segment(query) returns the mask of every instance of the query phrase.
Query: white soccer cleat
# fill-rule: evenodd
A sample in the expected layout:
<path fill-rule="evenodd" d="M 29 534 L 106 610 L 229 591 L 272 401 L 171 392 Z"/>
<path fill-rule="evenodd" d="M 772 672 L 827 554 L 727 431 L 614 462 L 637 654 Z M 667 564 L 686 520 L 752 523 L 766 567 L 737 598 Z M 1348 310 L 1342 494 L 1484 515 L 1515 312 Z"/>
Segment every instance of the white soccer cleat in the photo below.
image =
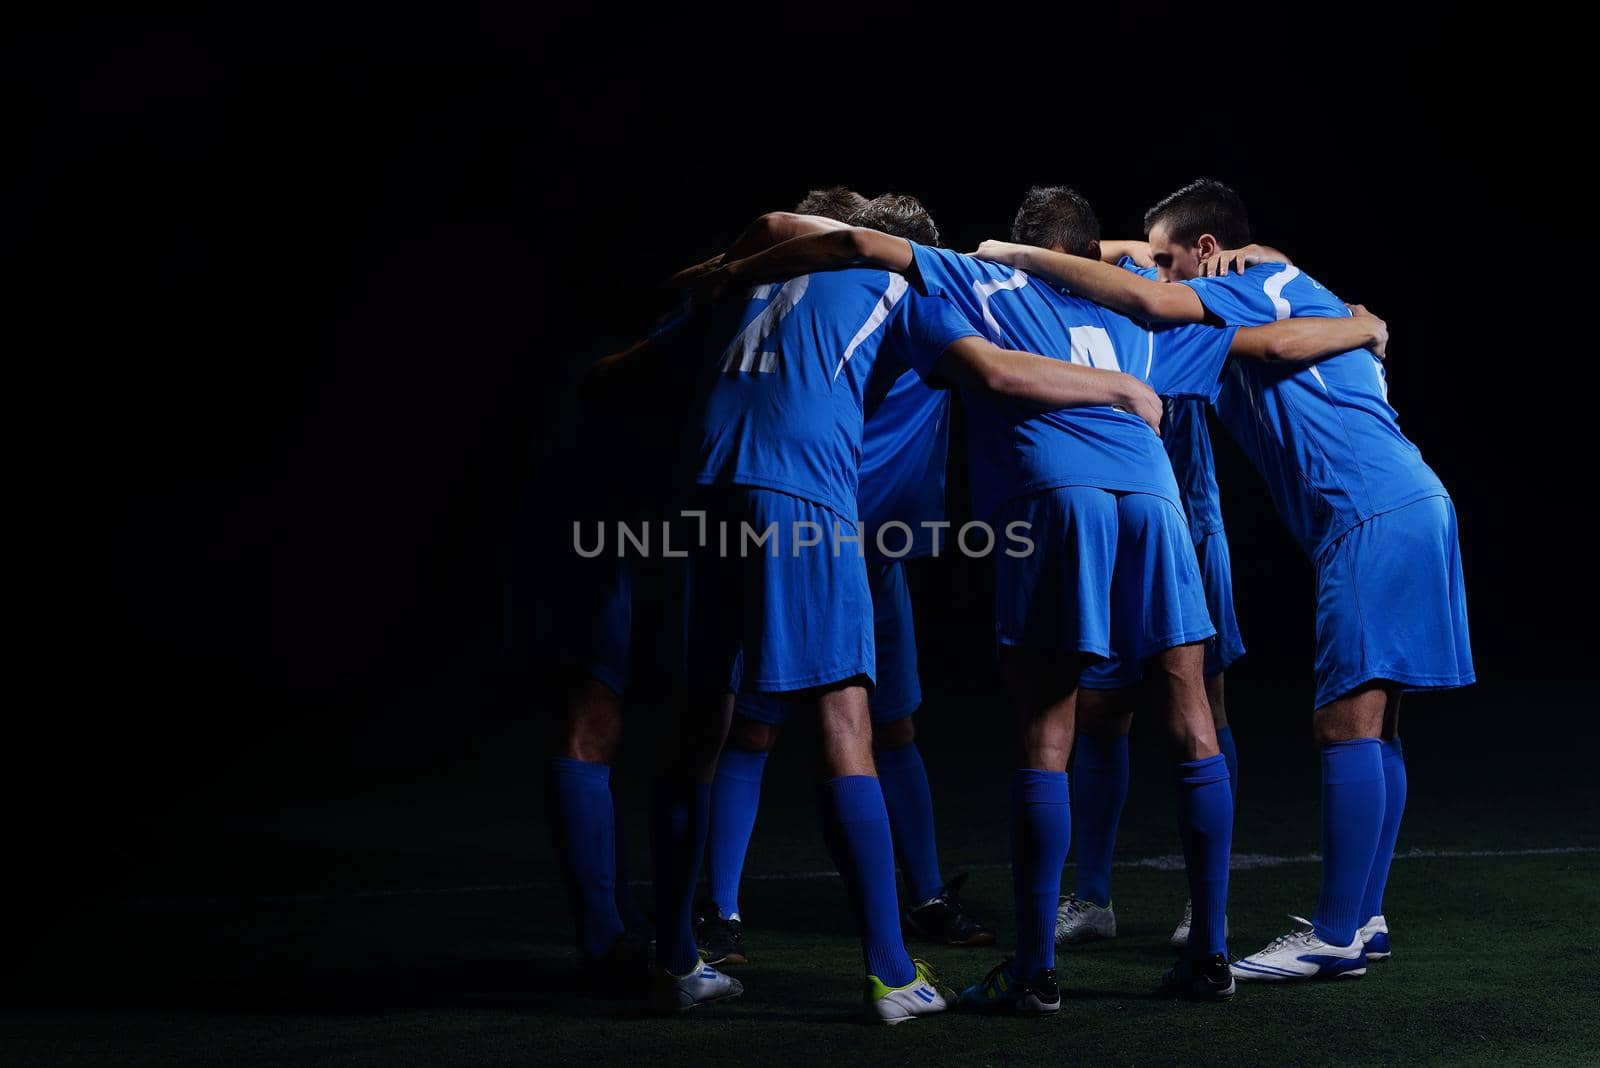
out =
<path fill-rule="evenodd" d="M 651 991 L 651 1006 L 659 1012 L 683 1012 L 700 1005 L 722 1001 L 742 995 L 744 989 L 740 981 L 724 974 L 704 963 L 697 963 L 697 967 L 686 976 L 676 976 L 663 969 L 657 969 Z"/>
<path fill-rule="evenodd" d="M 900 987 L 889 988 L 874 976 L 868 975 L 865 981 L 865 1003 L 869 1015 L 886 1024 L 893 1026 L 915 1018 L 943 1012 L 949 1007 L 948 992 L 941 987 L 929 964 L 921 959 L 914 959 L 915 977 L 910 983 Z"/>
<path fill-rule="evenodd" d="M 1392 953 L 1390 944 L 1389 931 L 1385 917 L 1381 914 L 1371 917 L 1358 933 L 1358 937 L 1363 944 L 1368 961 L 1378 961 L 1390 959 Z"/>
<path fill-rule="evenodd" d="M 1102 907 L 1080 898 L 1074 893 L 1060 898 L 1055 926 L 1055 941 L 1058 946 L 1076 945 L 1116 937 L 1116 923 L 1112 904 Z"/>
<path fill-rule="evenodd" d="M 1192 924 L 1192 901 L 1187 901 L 1182 919 L 1169 939 L 1169 944 L 1176 949 L 1182 949 L 1186 948 Z M 1230 934 L 1228 921 L 1225 916 L 1225 922 L 1224 939 L 1228 938 Z"/>
<path fill-rule="evenodd" d="M 1365 974 L 1367 962 L 1359 935 L 1347 946 L 1330 945 L 1317 936 L 1310 921 L 1291 915 L 1297 926 L 1293 932 L 1276 938 L 1263 950 L 1235 962 L 1230 969 L 1238 980 L 1271 982 L 1323 978 L 1359 977 Z"/>

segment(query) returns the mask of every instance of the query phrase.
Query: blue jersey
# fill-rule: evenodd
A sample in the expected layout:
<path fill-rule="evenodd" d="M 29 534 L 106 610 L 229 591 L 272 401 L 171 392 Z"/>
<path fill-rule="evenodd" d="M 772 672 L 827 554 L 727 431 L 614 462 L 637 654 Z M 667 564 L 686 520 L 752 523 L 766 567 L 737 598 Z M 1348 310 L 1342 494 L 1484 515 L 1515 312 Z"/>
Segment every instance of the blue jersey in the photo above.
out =
<path fill-rule="evenodd" d="M 884 535 L 883 546 L 903 559 L 925 556 L 932 552 L 933 530 L 922 523 L 945 519 L 945 483 L 950 417 L 950 392 L 929 387 L 904 361 L 901 353 L 884 351 L 873 377 L 884 382 L 869 382 L 859 478 L 858 507 L 868 556 L 877 556 L 877 529 L 896 520 L 910 528 L 910 535 L 897 529 Z M 906 300 L 924 302 L 934 300 L 911 292 Z M 891 347 L 897 338 L 892 331 Z"/>
<path fill-rule="evenodd" d="M 843 517 L 856 518 L 866 387 L 883 343 L 893 333 L 904 348 L 945 347 L 956 338 L 975 333 L 953 310 L 934 300 L 906 301 L 908 286 L 903 277 L 878 270 L 852 269 L 804 275 L 752 289 L 715 364 L 695 439 L 694 480 L 705 485 L 739 485 L 771 489 L 823 505 Z"/>
<path fill-rule="evenodd" d="M 1217 401 L 1217 413 L 1266 482 L 1280 516 L 1306 553 L 1315 559 L 1329 542 L 1371 517 L 1428 497 L 1447 495 L 1443 485 L 1399 427 L 1396 411 L 1388 404 L 1384 363 L 1367 350 L 1358 349 L 1300 367 L 1234 360 Z M 1259 325 L 1295 316 L 1347 317 L 1349 312 L 1337 297 L 1293 266 L 1263 263 L 1237 275 L 1187 280 L 1211 313 L 1230 325 Z"/>
<path fill-rule="evenodd" d="M 1204 537 L 1224 530 L 1213 456 L 1205 412 L 1205 402 L 1190 398 L 1169 397 L 1165 403 L 1162 439 L 1178 485 L 1184 513 L 1192 536 L 1197 542 Z M 1140 267 L 1129 257 L 1123 256 L 1117 265 L 1146 279 L 1157 280 L 1157 269 Z"/>
<path fill-rule="evenodd" d="M 1135 374 L 1162 395 L 1214 398 L 1234 331 L 1194 325 L 1155 331 L 1089 301 L 1064 292 L 1011 267 L 912 244 L 923 291 L 945 297 L 999 346 L 1076 363 Z M 1006 500 L 1065 485 L 1157 494 L 1181 509 L 1178 488 L 1160 439 L 1137 415 L 1108 407 L 1062 409 L 1037 414 L 1003 399 L 975 393 L 968 399 L 975 513 L 985 518 Z M 913 366 L 928 375 L 939 353 L 922 352 L 912 357 Z"/>

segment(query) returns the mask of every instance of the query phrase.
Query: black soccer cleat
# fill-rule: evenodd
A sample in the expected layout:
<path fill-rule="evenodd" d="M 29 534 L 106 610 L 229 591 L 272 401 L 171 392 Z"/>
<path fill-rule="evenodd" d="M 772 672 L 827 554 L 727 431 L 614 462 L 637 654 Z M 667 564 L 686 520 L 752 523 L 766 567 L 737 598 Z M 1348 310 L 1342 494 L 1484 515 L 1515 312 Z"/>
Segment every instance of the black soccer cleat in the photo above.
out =
<path fill-rule="evenodd" d="M 964 908 L 959 898 L 959 892 L 967 877 L 965 872 L 950 880 L 933 899 L 906 910 L 903 917 L 907 929 L 916 936 L 928 941 L 951 946 L 978 947 L 992 945 L 995 941 L 995 933 Z"/>
<path fill-rule="evenodd" d="M 705 963 L 714 966 L 742 965 L 749 963 L 742 937 L 742 921 L 737 917 L 730 919 L 723 917 L 718 909 L 713 908 L 700 920 L 696 934 Z"/>
<path fill-rule="evenodd" d="M 1187 957 L 1182 958 L 1162 975 L 1159 992 L 1162 996 L 1201 1001 L 1224 1001 L 1232 998 L 1236 991 L 1236 984 L 1225 953 L 1216 953 L 1196 962 Z"/>
<path fill-rule="evenodd" d="M 996 1014 L 1025 1015 L 1051 1015 L 1060 1011 L 1061 1001 L 1055 969 L 1040 969 L 1024 980 L 1016 975 L 1014 958 L 1007 958 L 988 973 L 983 980 L 962 992 L 956 1005 L 959 1010 Z"/>

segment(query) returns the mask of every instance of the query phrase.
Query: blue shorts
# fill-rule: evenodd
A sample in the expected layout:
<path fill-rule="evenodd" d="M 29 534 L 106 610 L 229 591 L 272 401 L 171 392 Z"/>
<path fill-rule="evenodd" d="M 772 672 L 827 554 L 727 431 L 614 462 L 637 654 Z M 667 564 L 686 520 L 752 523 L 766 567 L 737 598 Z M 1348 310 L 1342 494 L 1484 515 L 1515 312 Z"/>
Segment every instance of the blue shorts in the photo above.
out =
<path fill-rule="evenodd" d="M 1245 654 L 1245 649 L 1234 608 L 1231 572 L 1231 555 L 1226 534 L 1222 529 L 1202 536 L 1194 547 L 1204 586 L 1208 613 L 1217 633 L 1206 642 L 1204 658 L 1204 676 L 1211 677 L 1220 674 Z"/>
<path fill-rule="evenodd" d="M 858 537 L 857 524 L 814 502 L 771 490 L 734 487 L 701 493 L 694 505 L 707 513 L 707 545 L 690 550 L 685 602 L 681 611 L 682 676 L 694 688 L 718 687 L 742 692 L 785 693 L 857 679 L 870 686 L 876 671 L 871 597 L 860 543 L 841 539 Z M 770 531 L 765 545 L 752 540 Z M 720 531 L 727 530 L 725 552 Z"/>
<path fill-rule="evenodd" d="M 630 678 L 631 633 L 633 618 L 634 561 L 611 553 L 590 559 L 577 557 L 571 565 L 563 564 L 563 595 L 570 610 L 562 614 L 555 643 L 560 660 L 602 682 L 619 696 L 626 692 Z"/>
<path fill-rule="evenodd" d="M 1116 677 L 1099 682 L 1098 688 L 1118 688 L 1136 681 L 1139 662 L 1168 648 L 1208 638 L 1214 634 L 1195 553 L 1183 515 L 1173 504 L 1153 494 L 1108 491 L 1085 487 L 1063 487 L 1012 500 L 1002 510 L 998 526 L 1027 521 L 1034 551 L 1020 558 L 1001 552 L 996 565 L 996 634 L 999 644 L 1043 652 L 1078 652 L 1116 660 Z"/>
<path fill-rule="evenodd" d="M 1243 655 L 1245 651 L 1234 611 L 1231 581 L 1231 560 L 1225 532 L 1219 531 L 1202 536 L 1194 547 L 1209 616 L 1216 633 L 1205 642 L 1203 674 L 1208 677 L 1219 674 Z M 1142 679 L 1142 667 L 1136 662 L 1131 665 L 1115 653 L 1111 657 L 1087 667 L 1080 677 L 1080 686 L 1092 689 L 1117 689 L 1137 685 Z"/>
<path fill-rule="evenodd" d="M 873 724 L 885 724 L 903 719 L 913 714 L 922 703 L 910 594 L 903 567 L 899 561 L 868 563 L 868 576 L 873 606 L 873 619 L 876 655 L 876 685 L 869 699 Z M 736 714 L 764 723 L 776 725 L 786 722 L 792 713 L 791 703 L 781 697 L 741 693 L 736 703 Z"/>
<path fill-rule="evenodd" d="M 1316 707 L 1321 707 L 1366 683 L 1378 679 L 1397 681 L 1407 690 L 1446 689 L 1474 683 L 1456 513 L 1450 498 L 1430 497 L 1370 518 L 1328 545 L 1315 562 L 1317 593 Z"/>

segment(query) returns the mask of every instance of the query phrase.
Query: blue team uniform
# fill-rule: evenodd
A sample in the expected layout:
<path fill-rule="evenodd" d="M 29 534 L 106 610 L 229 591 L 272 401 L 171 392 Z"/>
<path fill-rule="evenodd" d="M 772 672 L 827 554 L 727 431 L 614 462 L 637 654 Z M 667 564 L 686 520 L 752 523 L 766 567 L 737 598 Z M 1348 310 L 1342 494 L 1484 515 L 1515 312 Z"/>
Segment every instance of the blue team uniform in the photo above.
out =
<path fill-rule="evenodd" d="M 1000 644 L 1052 652 L 1079 652 L 1102 658 L 1116 655 L 1133 665 L 1162 650 L 1214 635 L 1176 481 L 1160 438 L 1134 414 L 1102 406 L 1032 414 L 994 396 L 974 393 L 968 401 L 975 512 L 1003 532 L 1011 523 L 1026 522 L 1035 550 L 1021 556 L 997 555 L 996 639 Z M 919 283 L 928 294 L 944 296 L 999 345 L 1081 364 L 1134 373 L 1163 395 L 1213 398 L 1234 331 L 1188 326 L 1154 331 L 1012 268 L 913 244 Z M 913 358 L 918 371 L 930 375 L 937 352 Z"/>
<path fill-rule="evenodd" d="M 698 503 L 713 525 L 727 521 L 736 535 L 741 520 L 758 531 L 777 525 L 777 550 L 720 556 L 716 545 L 691 554 L 687 605 L 682 621 L 686 644 L 683 670 L 694 684 L 732 686 L 744 692 L 779 693 L 876 675 L 873 614 L 858 501 L 866 404 L 879 351 L 891 338 L 894 351 L 944 350 L 954 340 L 977 333 L 952 307 L 910 292 L 904 278 L 880 271 L 854 269 L 809 275 L 755 288 L 724 335 L 732 337 L 715 362 L 691 448 Z M 821 536 L 821 545 L 804 546 L 793 535 L 797 524 L 809 524 L 801 538 Z"/>
<path fill-rule="evenodd" d="M 1388 404 L 1384 365 L 1367 350 L 1353 350 L 1301 368 L 1234 360 L 1215 404 L 1221 420 L 1263 477 L 1281 518 L 1315 566 L 1317 586 L 1316 706 L 1320 707 L 1370 680 L 1389 679 L 1415 689 L 1451 688 L 1474 682 L 1454 506 L 1442 484 L 1399 428 L 1396 411 Z M 1338 298 L 1293 266 L 1266 264 L 1249 268 L 1245 274 L 1188 280 L 1210 313 L 1229 325 L 1258 325 L 1294 316 L 1342 316 L 1350 314 Z"/>
<path fill-rule="evenodd" d="M 1187 397 L 1167 397 L 1161 438 L 1173 470 L 1205 590 L 1207 606 L 1216 634 L 1205 643 L 1204 675 L 1219 675 L 1246 652 L 1234 608 L 1229 547 L 1223 523 L 1209 431 L 1206 424 L 1205 401 Z M 1138 664 L 1125 664 L 1115 657 L 1090 666 L 1083 674 L 1080 684 L 1091 689 L 1113 689 L 1134 684 L 1138 679 Z M 1138 267 L 1131 258 L 1123 257 L 1117 265 L 1152 281 L 1158 277 L 1155 269 Z"/>

